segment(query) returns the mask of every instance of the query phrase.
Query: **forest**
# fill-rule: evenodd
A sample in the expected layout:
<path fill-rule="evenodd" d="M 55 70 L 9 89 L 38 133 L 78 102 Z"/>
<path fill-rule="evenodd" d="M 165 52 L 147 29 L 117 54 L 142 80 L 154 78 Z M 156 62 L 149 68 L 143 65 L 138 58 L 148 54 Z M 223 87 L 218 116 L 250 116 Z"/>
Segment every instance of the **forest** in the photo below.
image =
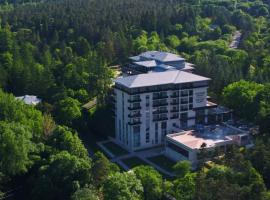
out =
<path fill-rule="evenodd" d="M 266 0 L 90 0 L 0 0 L 0 199 L 34 199 L 109 200 L 153 200 L 174 198 L 180 200 L 270 200 L 270 33 L 270 1 Z M 196 73 L 211 77 L 210 94 L 217 101 L 235 110 L 236 116 L 259 126 L 260 134 L 255 136 L 256 146 L 251 149 L 233 147 L 211 167 L 202 165 L 198 170 L 192 172 L 190 163 L 183 161 L 174 166 L 176 177 L 172 179 L 166 178 L 152 167 L 146 166 L 135 167 L 132 172 L 125 172 L 101 153 L 97 152 L 90 158 L 89 153 L 80 136 L 91 129 L 91 126 L 103 126 L 99 119 L 91 119 L 95 122 L 89 124 L 90 113 L 82 109 L 82 105 L 95 98 L 99 99 L 95 115 L 111 107 L 109 97 L 114 71 L 110 66 L 126 64 L 129 57 L 147 50 L 158 50 L 177 53 L 196 65 Z M 43 102 L 36 107 L 24 105 L 13 97 L 27 94 L 39 96 Z M 242 35 L 238 48 L 229 48 L 235 31 L 240 31 Z"/>

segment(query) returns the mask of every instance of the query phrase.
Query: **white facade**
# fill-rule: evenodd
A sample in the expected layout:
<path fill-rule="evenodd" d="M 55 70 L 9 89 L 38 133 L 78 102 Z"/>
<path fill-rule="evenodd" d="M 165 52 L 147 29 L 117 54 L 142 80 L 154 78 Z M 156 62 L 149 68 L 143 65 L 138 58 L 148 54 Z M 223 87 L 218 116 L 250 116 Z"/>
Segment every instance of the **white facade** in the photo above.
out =
<path fill-rule="evenodd" d="M 124 145 L 127 149 L 132 150 L 147 148 L 164 144 L 165 136 L 168 134 L 174 133 L 184 128 L 190 127 L 195 125 L 195 121 L 196 113 L 195 108 L 206 106 L 207 87 L 204 82 L 201 88 L 194 88 L 174 90 L 170 90 L 159 92 L 152 92 L 136 94 L 129 94 L 121 89 L 115 88 L 116 106 L 116 115 L 115 119 L 116 135 L 116 139 Z"/>

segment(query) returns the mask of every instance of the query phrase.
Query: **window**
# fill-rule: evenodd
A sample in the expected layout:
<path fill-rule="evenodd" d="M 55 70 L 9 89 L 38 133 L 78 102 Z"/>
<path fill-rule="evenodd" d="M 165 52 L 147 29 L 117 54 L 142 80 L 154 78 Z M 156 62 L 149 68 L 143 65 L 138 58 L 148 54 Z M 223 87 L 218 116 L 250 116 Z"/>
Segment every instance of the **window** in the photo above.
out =
<path fill-rule="evenodd" d="M 155 123 L 155 144 L 158 144 L 158 123 Z"/>
<path fill-rule="evenodd" d="M 150 103 L 149 96 L 148 94 L 146 97 L 146 107 L 149 107 Z"/>
<path fill-rule="evenodd" d="M 192 96 L 193 94 L 193 90 L 189 90 L 189 95 Z"/>
<path fill-rule="evenodd" d="M 133 142 L 134 147 L 139 147 L 140 145 L 140 126 L 133 126 L 133 138 L 134 144 Z"/>
<path fill-rule="evenodd" d="M 189 156 L 189 152 L 186 150 L 170 142 L 169 143 L 168 141 L 167 146 L 174 151 L 179 153 L 185 157 L 188 158 Z"/>
<path fill-rule="evenodd" d="M 120 142 L 122 138 L 121 137 L 121 120 L 119 120 L 119 127 L 118 128 L 119 132 L 119 136 Z"/>
<path fill-rule="evenodd" d="M 149 128 L 146 132 L 146 143 L 149 143 L 150 141 L 150 137 Z"/>
<path fill-rule="evenodd" d="M 133 135 L 134 139 L 133 137 L 134 144 L 134 147 L 139 147 L 140 145 L 140 133 L 134 133 Z"/>
<path fill-rule="evenodd" d="M 128 124 L 126 124 L 126 143 L 128 146 L 128 140 L 129 142 L 128 137 Z"/>
<path fill-rule="evenodd" d="M 133 126 L 133 133 L 139 133 L 140 131 L 140 126 Z"/>
<path fill-rule="evenodd" d="M 161 125 L 161 132 L 162 136 L 162 140 L 163 142 L 167 133 L 167 122 L 162 122 Z"/>

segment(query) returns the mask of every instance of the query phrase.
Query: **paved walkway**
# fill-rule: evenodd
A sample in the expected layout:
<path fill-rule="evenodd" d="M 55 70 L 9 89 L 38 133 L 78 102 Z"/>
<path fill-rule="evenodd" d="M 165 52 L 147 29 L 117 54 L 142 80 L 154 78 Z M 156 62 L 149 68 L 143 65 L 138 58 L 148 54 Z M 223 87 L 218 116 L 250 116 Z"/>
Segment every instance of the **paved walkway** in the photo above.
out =
<path fill-rule="evenodd" d="M 121 160 L 133 157 L 137 157 L 142 160 L 146 163 L 152 166 L 162 173 L 172 177 L 175 176 L 174 173 L 168 171 L 162 168 L 149 160 L 148 158 L 164 154 L 164 148 L 162 147 L 154 148 L 141 151 L 134 152 L 130 152 L 127 154 L 119 156 L 116 156 L 107 149 L 103 144 L 108 142 L 112 142 L 117 143 L 113 140 L 112 139 L 108 140 L 100 142 L 97 143 L 103 151 L 107 153 L 111 159 L 110 158 L 111 162 L 113 162 L 119 164 L 123 169 L 127 171 L 131 169 Z M 120 146 L 122 145 L 116 144 Z"/>
<path fill-rule="evenodd" d="M 229 46 L 229 48 L 236 49 L 238 48 L 242 35 L 243 34 L 239 31 L 237 31 L 233 34 L 233 38 L 232 41 Z"/>

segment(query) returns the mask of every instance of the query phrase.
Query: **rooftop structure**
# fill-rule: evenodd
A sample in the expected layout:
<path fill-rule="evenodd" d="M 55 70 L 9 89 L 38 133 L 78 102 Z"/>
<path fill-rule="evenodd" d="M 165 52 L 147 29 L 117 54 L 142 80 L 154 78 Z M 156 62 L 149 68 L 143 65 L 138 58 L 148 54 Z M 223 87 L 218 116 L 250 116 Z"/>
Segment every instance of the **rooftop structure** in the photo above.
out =
<path fill-rule="evenodd" d="M 121 77 L 115 80 L 115 83 L 129 88 L 135 88 L 151 86 L 162 85 L 176 84 L 187 83 L 191 83 L 205 81 L 209 81 L 210 79 L 205 77 L 186 72 L 177 70 L 172 70 L 174 71 L 166 71 L 162 73 L 154 73 L 142 74 L 124 77 Z"/>
<path fill-rule="evenodd" d="M 30 105 L 38 105 L 36 104 L 41 103 L 42 100 L 36 96 L 30 95 L 26 95 L 24 96 L 16 97 L 17 100 L 20 100 L 24 102 L 25 104 Z"/>
<path fill-rule="evenodd" d="M 131 57 L 129 58 L 135 61 L 144 60 L 153 60 L 161 62 L 165 62 L 180 61 L 184 61 L 186 60 L 182 57 L 178 55 L 167 52 L 153 51 L 149 51 L 145 52 L 140 54 L 141 55 Z"/>
<path fill-rule="evenodd" d="M 190 72 L 194 69 L 193 64 L 186 62 L 184 58 L 178 55 L 166 52 L 152 51 L 147 51 L 136 56 L 130 57 L 131 63 L 127 64 L 128 65 L 123 66 L 123 74 L 126 75 L 132 75 L 144 73 L 155 72 L 162 72 L 174 70 L 180 70 Z"/>

